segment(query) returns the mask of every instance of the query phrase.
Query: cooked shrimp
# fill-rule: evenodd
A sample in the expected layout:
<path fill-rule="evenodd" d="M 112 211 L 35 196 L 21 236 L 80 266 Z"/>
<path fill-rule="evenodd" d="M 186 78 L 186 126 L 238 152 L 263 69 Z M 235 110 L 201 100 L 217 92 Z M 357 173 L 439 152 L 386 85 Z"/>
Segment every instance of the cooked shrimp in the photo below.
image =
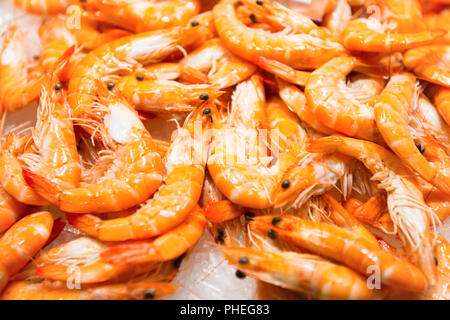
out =
<path fill-rule="evenodd" d="M 450 201 L 447 194 L 440 191 L 432 191 L 432 192 L 428 194 L 425 198 L 425 200 L 427 204 L 439 218 L 443 223 L 449 215 L 450 217 Z"/>
<path fill-rule="evenodd" d="M 251 227 L 254 231 L 267 233 L 270 229 L 276 238 L 277 237 L 308 250 L 343 263 L 366 276 L 371 276 L 371 268 L 376 266 L 380 272 L 381 282 L 386 285 L 411 291 L 424 291 L 427 287 L 427 281 L 421 270 L 405 260 L 399 260 L 393 255 L 383 250 L 377 245 L 351 232 L 329 224 L 314 222 L 288 215 L 279 216 L 269 215 L 255 217 L 251 223 Z M 277 222 L 272 224 L 273 217 L 278 217 Z"/>
<path fill-rule="evenodd" d="M 311 298 L 327 300 L 340 299 L 358 300 L 359 299 L 378 299 L 382 297 L 381 291 L 369 289 L 365 278 L 361 275 L 344 266 L 338 265 L 316 256 L 308 254 L 300 254 L 292 252 L 268 252 L 264 250 L 248 248 L 223 248 L 225 256 L 229 263 L 243 271 L 247 274 L 259 280 L 274 284 L 281 287 L 300 292 Z"/>
<path fill-rule="evenodd" d="M 161 158 L 150 135 L 144 126 L 135 110 L 124 99 L 114 92 L 109 92 L 105 91 L 100 98 L 98 108 L 105 110 L 104 123 L 100 123 L 102 134 L 112 149 L 106 156 L 110 159 L 109 165 L 104 175 L 92 183 L 82 182 L 79 187 L 71 188 L 66 188 L 29 170 L 24 170 L 24 176 L 28 184 L 34 188 L 40 195 L 66 212 L 85 213 L 101 213 L 125 210 L 141 203 L 149 198 L 158 188 L 162 182 L 163 171 Z"/>
<path fill-rule="evenodd" d="M 210 199 L 206 205 L 203 209 L 207 220 L 213 223 L 221 223 L 236 219 L 244 214 L 244 208 L 235 204 L 228 200 L 218 200 Z"/>
<path fill-rule="evenodd" d="M 432 96 L 432 100 L 436 107 L 438 111 L 446 123 L 450 126 L 450 89 L 448 88 L 438 86 L 434 86 L 434 92 Z"/>
<path fill-rule="evenodd" d="M 69 4 L 76 2 L 73 0 L 14 0 L 14 4 L 17 6 L 30 13 L 36 14 L 47 15 L 53 15 L 61 13 L 64 13 Z"/>
<path fill-rule="evenodd" d="M 347 25 L 350 21 L 352 17 L 352 11 L 350 6 L 346 0 L 338 0 L 336 5 L 333 10 L 324 17 L 323 25 L 337 38 L 339 39 Z"/>
<path fill-rule="evenodd" d="M 100 21 L 108 23 L 136 33 L 167 28 L 184 24 L 188 22 L 193 17 L 199 13 L 200 5 L 199 0 L 180 0 L 160 1 L 136 0 L 88 0 L 83 4 L 88 11 L 92 11 L 93 15 Z"/>
<path fill-rule="evenodd" d="M 378 128 L 385 141 L 392 150 L 404 161 L 422 176 L 426 180 L 446 192 L 450 192 L 450 183 L 447 177 L 447 173 L 441 171 L 420 152 L 410 133 L 409 120 L 411 107 L 415 98 L 415 77 L 407 72 L 393 75 L 378 99 L 374 107 L 376 120 Z"/>
<path fill-rule="evenodd" d="M 131 75 L 122 77 L 118 82 L 117 86 L 127 99 L 139 110 L 153 112 L 157 111 L 180 112 L 188 112 L 194 110 L 206 100 L 216 98 L 222 93 L 212 86 L 207 84 L 183 84 L 176 81 L 168 80 L 141 80 L 135 76 Z"/>
<path fill-rule="evenodd" d="M 236 88 L 232 100 L 232 109 L 227 118 L 213 122 L 214 135 L 211 153 L 208 162 L 208 170 L 215 184 L 224 195 L 233 202 L 240 205 L 255 208 L 267 208 L 273 205 L 272 192 L 278 185 L 284 171 L 296 162 L 300 155 L 306 138 L 306 134 L 296 118 L 287 108 L 280 99 L 272 98 L 265 107 L 265 96 L 263 83 L 259 76 L 255 75 L 248 80 L 239 84 Z M 279 139 L 279 157 L 276 165 L 268 167 L 266 147 L 261 139 L 268 138 L 261 136 L 263 132 L 257 129 L 271 128 L 272 142 Z M 277 141 L 271 145 L 272 149 Z M 279 136 L 275 137 L 276 132 Z"/>
<path fill-rule="evenodd" d="M 334 42 L 327 38 L 324 39 L 307 33 L 291 34 L 286 34 L 282 32 L 272 33 L 263 30 L 250 28 L 238 20 L 236 15 L 235 6 L 238 0 L 224 0 L 215 6 L 213 10 L 216 27 L 220 37 L 225 46 L 235 54 L 247 60 L 252 61 L 259 56 L 261 56 L 281 62 L 294 68 L 303 69 L 301 68 L 309 69 L 317 67 L 330 59 L 343 53 L 343 48 L 339 43 Z M 317 26 L 311 32 L 317 31 Z"/>
<path fill-rule="evenodd" d="M 84 232 L 103 241 L 115 241 L 137 239 L 145 239 L 165 233 L 182 223 L 195 206 L 200 198 L 204 177 L 204 168 L 208 143 L 201 130 L 208 130 L 209 117 L 201 118 L 203 110 L 199 108 L 193 115 L 186 120 L 184 126 L 177 131 L 177 135 L 172 142 L 166 157 L 166 174 L 163 185 L 159 188 L 157 193 L 134 213 L 126 217 L 107 220 L 103 220 L 96 216 L 71 214 L 67 216 L 69 223 Z"/>
<path fill-rule="evenodd" d="M 8 229 L 26 212 L 27 206 L 18 201 L 4 190 L 3 187 L 0 187 L 0 233 L 2 233 Z"/>
<path fill-rule="evenodd" d="M 20 271 L 46 243 L 51 233 L 53 225 L 53 216 L 48 212 L 42 211 L 27 216 L 17 222 L 9 229 L 4 233 L 0 239 L 0 291 L 5 287 L 10 277 Z"/>
<path fill-rule="evenodd" d="M 168 283 L 148 281 L 119 283 L 120 284 L 111 284 L 90 286 L 80 289 L 68 289 L 66 284 L 45 282 L 17 281 L 12 281 L 5 289 L 0 297 L 1 300 L 150 300 L 157 299 L 175 292 L 177 287 Z"/>
<path fill-rule="evenodd" d="M 373 108 L 366 104 L 358 102 L 346 88 L 345 79 L 346 75 L 350 73 L 356 64 L 356 58 L 344 56 L 333 59 L 311 73 L 305 89 L 305 95 L 312 112 L 323 125 L 347 135 L 375 141 L 377 141 L 381 139 L 377 130 Z"/>
<path fill-rule="evenodd" d="M 23 167 L 26 164 L 20 160 L 20 156 L 27 150 L 27 146 L 32 143 L 32 134 L 21 137 L 15 134 L 11 134 L 6 137 L 1 148 L 0 157 L 0 182 L 5 191 L 19 201 L 26 204 L 33 205 L 46 205 L 49 203 L 44 199 L 30 187 L 27 184 L 22 174 Z"/>
<path fill-rule="evenodd" d="M 421 78 L 433 83 L 450 88 L 450 45 L 442 46 L 444 45 L 426 46 L 408 50 L 403 57 L 403 62 L 407 69 L 413 71 L 417 77 Z"/>
<path fill-rule="evenodd" d="M 174 259 L 186 252 L 190 248 L 194 246 L 203 234 L 206 222 L 204 214 L 201 208 L 197 206 L 188 216 L 185 221 L 176 227 L 152 240 L 130 241 L 111 246 L 101 253 L 101 257 L 106 261 L 115 265 L 143 263 L 166 261 Z"/>
<path fill-rule="evenodd" d="M 136 67 L 137 63 L 147 64 L 157 62 L 178 51 L 182 48 L 196 43 L 212 35 L 210 29 L 206 26 L 190 26 L 176 27 L 163 30 L 153 31 L 125 37 L 103 45 L 93 50 L 77 64 L 71 76 L 69 87 L 69 100 L 74 118 L 87 118 L 91 111 L 99 85 L 99 79 L 103 80 L 109 76 L 125 71 L 130 72 Z M 83 128 L 92 133 L 93 129 L 85 125 Z"/>
<path fill-rule="evenodd" d="M 29 56 L 29 51 L 26 45 L 23 32 L 15 25 L 10 25 L 7 29 L 4 37 L 2 46 L 0 50 L 0 114 L 5 111 L 12 112 L 24 107 L 31 102 L 37 99 L 40 93 L 42 83 L 44 79 L 41 76 L 38 63 Z"/>
<path fill-rule="evenodd" d="M 236 56 L 226 49 L 219 38 L 215 38 L 206 42 L 201 46 L 189 54 L 179 62 L 183 64 L 208 74 L 209 82 L 219 89 L 224 89 L 232 86 L 247 79 L 256 71 L 256 67 L 252 64 Z"/>
<path fill-rule="evenodd" d="M 403 165 L 401 160 L 390 151 L 374 143 L 340 136 L 330 136 L 311 142 L 307 150 L 313 152 L 324 152 L 329 153 L 338 152 L 355 158 L 361 161 L 373 174 L 372 178 L 380 182 L 379 188 L 384 189 L 387 193 L 387 204 L 389 213 L 394 225 L 394 232 L 399 233 L 406 248 L 415 253 L 415 259 L 427 276 L 430 283 L 434 282 L 436 274 L 433 255 L 433 236 L 429 230 L 430 225 L 434 227 L 437 222 L 434 214 L 424 201 L 422 192 L 413 179 L 411 171 Z"/>

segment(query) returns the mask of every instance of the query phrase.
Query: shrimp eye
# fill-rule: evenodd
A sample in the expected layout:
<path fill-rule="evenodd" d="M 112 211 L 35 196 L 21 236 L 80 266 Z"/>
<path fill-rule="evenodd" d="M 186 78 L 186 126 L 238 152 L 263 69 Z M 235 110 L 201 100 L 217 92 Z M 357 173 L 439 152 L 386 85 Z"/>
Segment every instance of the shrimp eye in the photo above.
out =
<path fill-rule="evenodd" d="M 108 90 L 112 90 L 115 86 L 115 83 L 110 81 L 110 82 L 107 83 L 107 86 Z"/>
<path fill-rule="evenodd" d="M 239 264 L 247 264 L 249 263 L 249 259 L 245 256 L 241 257 L 238 261 Z"/>
<path fill-rule="evenodd" d="M 288 180 L 284 180 L 281 185 L 282 188 L 285 189 L 289 188 L 290 184 L 290 181 Z"/>
<path fill-rule="evenodd" d="M 137 73 L 136 78 L 138 81 L 142 81 L 144 78 L 142 74 L 138 74 Z"/>
<path fill-rule="evenodd" d="M 262 0 L 257 0 L 256 3 L 257 5 L 261 5 L 262 6 L 264 4 Z"/>
<path fill-rule="evenodd" d="M 59 82 L 55 84 L 55 90 L 57 91 L 61 90 L 63 86 L 62 83 Z"/>
<path fill-rule="evenodd" d="M 256 18 L 255 13 L 254 15 L 253 13 L 249 15 L 250 20 L 254 23 L 256 23 Z"/>
<path fill-rule="evenodd" d="M 271 239 L 275 239 L 276 237 L 275 231 L 272 229 L 271 228 L 268 232 L 268 237 Z"/>
<path fill-rule="evenodd" d="M 192 21 L 191 24 L 192 27 L 195 27 L 199 25 L 199 22 L 197 21 Z"/>
<path fill-rule="evenodd" d="M 420 144 L 416 145 L 416 146 L 421 153 L 423 154 L 425 151 L 425 146 L 421 145 L 423 144 Z"/>
<path fill-rule="evenodd" d="M 240 270 L 237 270 L 235 274 L 237 278 L 242 279 L 243 279 L 247 276 Z"/>
<path fill-rule="evenodd" d="M 272 219 L 272 223 L 271 221 L 272 225 L 276 226 L 274 225 L 278 224 L 281 220 L 281 218 L 279 217 L 275 217 Z"/>
<path fill-rule="evenodd" d="M 202 100 L 207 101 L 209 99 L 209 95 L 204 93 L 205 94 L 200 94 L 199 99 Z"/>
<path fill-rule="evenodd" d="M 209 115 L 211 113 L 211 109 L 210 108 L 206 108 L 203 110 L 203 114 L 205 115 Z"/>
<path fill-rule="evenodd" d="M 147 299 L 154 299 L 156 295 L 154 289 L 149 289 L 144 292 L 144 298 Z"/>
<path fill-rule="evenodd" d="M 244 216 L 245 216 L 245 220 L 248 221 L 252 221 L 254 216 L 255 215 L 251 212 L 246 212 Z"/>

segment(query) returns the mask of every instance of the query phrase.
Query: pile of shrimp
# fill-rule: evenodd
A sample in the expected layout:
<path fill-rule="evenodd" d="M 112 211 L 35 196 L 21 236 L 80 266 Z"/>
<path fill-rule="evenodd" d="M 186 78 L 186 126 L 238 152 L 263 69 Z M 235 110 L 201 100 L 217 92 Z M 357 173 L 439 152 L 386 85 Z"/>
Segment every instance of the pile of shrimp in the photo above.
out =
<path fill-rule="evenodd" d="M 450 245 L 437 231 L 450 212 L 450 2 L 446 0 L 352 0 L 306 1 L 230 0 L 211 1 L 189 0 L 163 1 L 140 0 L 14 0 L 15 6 L 40 17 L 41 54 L 30 57 L 24 31 L 12 21 L 5 26 L 0 53 L 0 106 L 4 124 L 5 115 L 35 103 L 37 121 L 1 131 L 0 164 L 0 299 L 158 299 L 176 291 L 173 281 L 181 263 L 204 234 L 209 231 L 238 278 L 250 277 L 280 288 L 287 295 L 313 299 L 450 299 Z M 150 119 L 175 123 L 175 128 L 168 139 L 155 139 Z M 55 243 L 63 228 L 77 234 L 73 240 Z"/>

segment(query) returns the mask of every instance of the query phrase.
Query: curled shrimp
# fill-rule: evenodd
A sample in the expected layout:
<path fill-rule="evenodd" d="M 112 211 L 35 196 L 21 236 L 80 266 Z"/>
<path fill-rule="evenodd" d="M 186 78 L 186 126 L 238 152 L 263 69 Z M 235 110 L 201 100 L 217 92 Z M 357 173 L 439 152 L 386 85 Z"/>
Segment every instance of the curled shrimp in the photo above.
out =
<path fill-rule="evenodd" d="M 237 18 L 235 7 L 237 0 L 224 0 L 215 6 L 213 10 L 216 27 L 220 37 L 226 47 L 235 54 L 247 60 L 252 61 L 261 56 L 281 62 L 294 68 L 302 69 L 303 68 L 308 69 L 317 67 L 330 59 L 343 53 L 343 48 L 339 43 L 333 41 L 328 38 L 323 38 L 313 35 L 320 27 L 311 28 L 312 35 L 308 33 L 288 34 L 282 32 L 274 33 L 258 29 L 249 28 Z"/>
<path fill-rule="evenodd" d="M 126 72 L 130 72 L 140 63 L 145 64 L 157 62 L 178 51 L 182 48 L 196 43 L 201 40 L 212 36 L 211 30 L 206 26 L 201 25 L 197 26 L 190 25 L 171 28 L 163 30 L 153 31 L 125 37 L 105 44 L 97 48 L 92 51 L 78 63 L 72 73 L 68 88 L 69 94 L 69 101 L 75 118 L 88 118 L 99 86 L 101 82 L 105 77 Z M 93 130 L 87 126 L 83 126 L 91 134 Z"/>
<path fill-rule="evenodd" d="M 231 111 L 226 119 L 218 120 L 213 123 L 214 134 L 211 153 L 208 162 L 208 170 L 214 182 L 222 193 L 233 202 L 240 205 L 255 208 L 266 208 L 272 206 L 273 191 L 281 181 L 279 180 L 286 169 L 293 165 L 301 153 L 306 134 L 296 118 L 287 108 L 279 98 L 274 98 L 268 101 L 266 107 L 264 88 L 261 78 L 255 74 L 248 80 L 239 84 L 233 94 Z M 267 145 L 261 145 L 264 139 L 263 132 L 257 129 L 271 128 L 273 147 L 280 148 L 279 158 L 276 165 L 269 167 L 266 154 Z M 278 138 L 274 135 L 278 133 Z"/>
<path fill-rule="evenodd" d="M 406 248 L 410 249 L 415 255 L 415 259 L 422 269 L 431 283 L 435 282 L 436 272 L 434 263 L 433 252 L 434 237 L 429 230 L 430 225 L 434 227 L 437 222 L 434 213 L 425 203 L 422 192 L 415 181 L 411 178 L 412 174 L 410 170 L 402 164 L 401 160 L 394 154 L 388 150 L 372 142 L 339 136 L 330 136 L 309 142 L 308 150 L 312 152 L 324 152 L 329 153 L 338 152 L 355 158 L 361 161 L 373 174 L 372 178 L 380 182 L 379 187 L 387 192 L 387 202 L 389 214 L 394 224 L 394 232 L 399 233 Z"/>
<path fill-rule="evenodd" d="M 53 283 L 44 281 L 40 282 L 24 281 L 12 281 L 4 290 L 0 298 L 2 300 L 142 300 L 157 299 L 175 292 L 177 287 L 167 283 L 150 281 L 130 282 L 115 284 L 105 284 L 85 287 L 81 289 L 71 289 L 67 288 L 66 284 L 58 283 Z"/>
<path fill-rule="evenodd" d="M 201 208 L 197 206 L 180 225 L 154 239 L 150 240 L 132 241 L 110 246 L 110 247 L 102 251 L 101 256 L 104 260 L 115 265 L 132 264 L 138 264 L 162 261 L 166 261 L 174 259 L 186 252 L 190 248 L 194 246 L 203 234 L 205 228 L 206 220 L 203 212 Z"/>
<path fill-rule="evenodd" d="M 27 216 L 18 221 L 4 233 L 0 239 L 0 290 L 4 288 L 10 277 L 20 271 L 46 243 L 51 233 L 53 225 L 53 216 L 48 212 L 42 211 Z"/>
<path fill-rule="evenodd" d="M 209 127 L 209 117 L 202 117 L 203 110 L 200 108 L 185 121 L 183 128 L 177 129 L 177 134 L 172 142 L 165 161 L 166 175 L 163 183 L 154 196 L 146 202 L 134 213 L 126 217 L 104 220 L 92 215 L 67 214 L 69 223 L 87 234 L 104 241 L 115 241 L 137 239 L 145 239 L 162 234 L 177 226 L 184 221 L 199 200 L 203 183 L 208 142 L 202 131 Z"/>
<path fill-rule="evenodd" d="M 444 36 L 447 32 L 441 29 L 426 30 L 424 24 L 420 22 L 422 16 L 419 5 L 416 0 L 400 1 L 390 0 L 386 0 L 367 7 L 368 10 L 373 10 L 374 15 L 367 18 L 359 18 L 349 22 L 343 33 L 343 43 L 346 49 L 359 51 L 374 52 L 390 52 L 401 51 L 430 44 Z"/>
<path fill-rule="evenodd" d="M 333 263 L 314 255 L 289 252 L 268 252 L 263 250 L 251 248 L 231 248 L 223 248 L 225 256 L 229 263 L 243 271 L 247 274 L 260 280 L 280 286 L 284 288 L 292 290 L 306 294 L 309 298 L 326 300 L 341 299 L 357 300 L 360 299 L 378 299 L 382 297 L 380 290 L 372 290 L 368 288 L 366 280 L 363 276 L 344 266 Z M 245 260 L 245 264 L 241 263 Z"/>
<path fill-rule="evenodd" d="M 252 64 L 241 59 L 233 54 L 227 49 L 224 46 L 219 38 L 214 38 L 206 42 L 200 47 L 190 53 L 180 61 L 180 63 L 200 71 L 208 74 L 209 82 L 219 89 L 224 89 L 232 86 L 247 79 L 256 71 L 256 67 Z"/>
<path fill-rule="evenodd" d="M 330 224 L 313 222 L 304 219 L 289 215 L 277 216 L 269 215 L 255 217 L 251 224 L 251 228 L 256 232 L 261 232 L 266 233 L 271 229 L 274 236 L 313 252 L 327 257 L 343 263 L 361 274 L 369 276 L 371 267 L 376 266 L 380 272 L 381 282 L 386 285 L 406 290 L 419 292 L 424 291 L 427 287 L 427 281 L 421 270 L 405 260 L 400 260 L 391 254 L 383 250 L 378 246 L 351 232 Z M 279 217 L 276 223 L 272 224 L 273 217 Z"/>
<path fill-rule="evenodd" d="M 100 21 L 115 25 L 127 30 L 138 33 L 154 30 L 163 29 L 187 23 L 193 17 L 199 13 L 200 5 L 199 0 L 176 0 L 166 1 L 128 0 L 88 0 L 82 5 L 89 11 Z"/>
<path fill-rule="evenodd" d="M 450 88 L 450 45 L 442 46 L 443 45 L 425 46 L 408 50 L 403 57 L 403 62 L 406 68 L 414 73 L 418 77 L 433 83 Z"/>
<path fill-rule="evenodd" d="M 100 110 L 105 110 L 103 123 L 98 124 L 105 140 L 112 150 L 103 155 L 109 159 L 109 165 L 103 175 L 91 183 L 81 181 L 80 185 L 70 188 L 65 188 L 60 184 L 52 181 L 28 169 L 24 169 L 23 173 L 27 183 L 31 186 L 43 197 L 66 212 L 85 213 L 102 213 L 125 210 L 139 204 L 147 199 L 157 190 L 161 183 L 163 174 L 162 160 L 150 135 L 140 120 L 136 111 L 117 93 L 104 90 L 97 105 Z M 100 157 L 98 163 L 102 162 Z"/>
<path fill-rule="evenodd" d="M 446 192 L 450 192 L 450 182 L 448 178 L 447 170 L 439 170 L 438 163 L 430 159 L 428 160 L 420 151 L 413 139 L 410 132 L 409 123 L 410 111 L 416 96 L 415 77 L 408 73 L 400 73 L 392 76 L 385 88 L 377 100 L 374 107 L 376 123 L 379 130 L 385 141 L 392 150 L 404 161 L 425 179 L 440 189 Z M 443 160 L 446 160 L 446 155 Z"/>
<path fill-rule="evenodd" d="M 312 112 L 317 118 L 323 124 L 330 128 L 347 135 L 375 141 L 381 140 L 377 128 L 373 108 L 366 104 L 360 102 L 352 97 L 351 91 L 348 90 L 344 80 L 347 74 L 351 72 L 356 63 L 356 59 L 352 57 L 343 56 L 331 60 L 312 72 L 305 89 L 305 95 Z"/>
<path fill-rule="evenodd" d="M 41 77 L 39 64 L 29 56 L 23 33 L 16 25 L 10 25 L 7 29 L 0 52 L 0 114 L 5 111 L 12 112 L 24 107 L 38 98 L 43 81 L 43 77 Z"/>

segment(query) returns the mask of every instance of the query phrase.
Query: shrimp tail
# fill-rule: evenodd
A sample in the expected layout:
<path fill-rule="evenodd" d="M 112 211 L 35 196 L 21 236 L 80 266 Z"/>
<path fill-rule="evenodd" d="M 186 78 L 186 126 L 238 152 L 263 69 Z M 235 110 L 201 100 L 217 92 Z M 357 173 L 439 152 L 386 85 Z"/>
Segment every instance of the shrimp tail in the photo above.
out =
<path fill-rule="evenodd" d="M 97 226 L 101 223 L 101 219 L 93 215 L 89 214 L 82 214 L 66 213 L 66 218 L 69 224 L 81 231 L 90 235 L 96 238 L 98 238 L 98 230 Z"/>
<path fill-rule="evenodd" d="M 258 56 L 254 63 L 261 68 L 269 72 L 273 73 L 279 77 L 284 80 L 300 86 L 304 88 L 308 80 L 310 74 L 309 72 L 301 71 L 296 70 L 291 67 L 276 60 L 268 58 L 262 56 Z"/>
<path fill-rule="evenodd" d="M 324 153 L 328 154 L 333 153 L 337 151 L 336 145 L 337 144 L 335 143 L 340 141 L 339 136 L 329 136 L 325 139 L 315 140 L 311 140 L 308 142 L 307 149 L 308 152 L 317 153 Z"/>
<path fill-rule="evenodd" d="M 36 268 L 35 273 L 36 276 L 41 277 L 47 279 L 51 279 L 61 281 L 66 281 L 71 275 L 70 270 L 68 266 L 62 265 L 50 264 L 52 265 L 47 265 L 41 266 Z"/>
<path fill-rule="evenodd" d="M 53 204 L 58 203 L 58 195 L 61 191 L 57 184 L 40 175 L 37 174 L 26 168 L 22 168 L 22 174 L 26 183 L 45 199 Z"/>

